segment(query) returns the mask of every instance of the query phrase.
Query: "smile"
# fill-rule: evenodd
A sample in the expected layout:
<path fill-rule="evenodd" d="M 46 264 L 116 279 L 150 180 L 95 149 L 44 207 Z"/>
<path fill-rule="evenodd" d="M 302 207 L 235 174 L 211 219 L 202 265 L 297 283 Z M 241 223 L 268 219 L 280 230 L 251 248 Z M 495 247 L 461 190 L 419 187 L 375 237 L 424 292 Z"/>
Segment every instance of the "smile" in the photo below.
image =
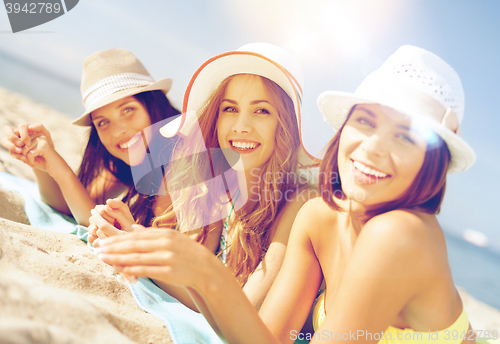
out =
<path fill-rule="evenodd" d="M 231 145 L 231 147 L 239 151 L 250 151 L 256 149 L 259 145 L 260 147 L 260 143 L 255 142 L 241 141 L 229 141 Z"/>
<path fill-rule="evenodd" d="M 375 177 L 378 178 L 384 178 L 388 176 L 390 176 L 389 175 L 383 172 L 376 170 L 365 165 L 357 161 L 353 160 L 353 166 L 358 170 L 369 176 Z"/>
<path fill-rule="evenodd" d="M 140 139 L 143 136 L 139 133 L 135 135 L 127 141 L 119 144 L 117 145 L 121 148 L 119 149 L 125 150 L 131 147 L 137 143 Z"/>

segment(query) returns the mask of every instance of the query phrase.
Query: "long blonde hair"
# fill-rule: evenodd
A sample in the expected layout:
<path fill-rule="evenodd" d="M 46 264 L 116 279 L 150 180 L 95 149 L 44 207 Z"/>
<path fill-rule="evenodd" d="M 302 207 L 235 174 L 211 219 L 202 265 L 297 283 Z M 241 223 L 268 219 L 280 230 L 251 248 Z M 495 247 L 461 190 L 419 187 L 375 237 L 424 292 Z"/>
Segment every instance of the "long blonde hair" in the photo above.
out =
<path fill-rule="evenodd" d="M 237 212 L 235 231 L 230 249 L 227 255 L 227 266 L 242 286 L 260 262 L 267 249 L 271 235 L 270 230 L 277 216 L 286 203 L 286 191 L 297 190 L 306 183 L 296 178 L 299 166 L 298 152 L 301 144 L 297 120 L 293 103 L 284 90 L 272 81 L 264 77 L 258 76 L 269 94 L 278 113 L 278 125 L 275 137 L 276 148 L 266 165 L 260 169 L 258 181 L 259 201 L 249 212 Z M 191 143 L 179 146 L 174 155 L 183 157 L 170 166 L 168 173 L 172 179 L 169 182 L 169 191 L 175 203 L 165 214 L 155 220 L 155 224 L 160 225 L 164 223 L 172 224 L 177 209 L 177 229 L 195 229 L 200 217 L 207 218 L 215 218 L 221 213 L 221 209 L 228 201 L 227 197 L 208 192 L 205 181 L 230 168 L 220 150 L 212 150 L 212 154 L 192 154 L 200 149 Z M 234 76 L 230 76 L 224 80 L 201 111 L 199 122 L 202 137 L 208 151 L 212 148 L 220 148 L 218 140 L 217 123 L 219 108 L 228 85 Z M 211 227 L 204 225 L 197 241 L 204 242 Z M 238 183 L 230 179 L 225 187 L 230 189 Z M 173 195 L 182 188 L 177 197 Z M 221 162 L 210 164 L 211 160 Z M 193 185 L 188 190 L 185 185 Z M 234 196 L 233 190 L 227 190 Z"/>

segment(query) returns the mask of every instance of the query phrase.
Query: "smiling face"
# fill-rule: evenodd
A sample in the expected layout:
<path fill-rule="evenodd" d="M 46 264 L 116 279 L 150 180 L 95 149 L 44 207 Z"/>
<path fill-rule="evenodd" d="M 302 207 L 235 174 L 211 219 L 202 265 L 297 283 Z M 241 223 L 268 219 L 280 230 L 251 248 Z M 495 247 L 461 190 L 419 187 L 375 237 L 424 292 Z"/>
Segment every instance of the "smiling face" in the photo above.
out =
<path fill-rule="evenodd" d="M 247 171 L 264 166 L 268 162 L 276 147 L 276 132 L 278 124 L 278 112 L 270 95 L 262 81 L 261 77 L 255 75 L 241 74 L 233 77 L 227 87 L 219 107 L 217 126 L 218 140 L 221 148 L 229 148 L 240 154 L 243 166 L 234 165 L 234 169 Z"/>
<path fill-rule="evenodd" d="M 129 165 L 134 166 L 140 164 L 143 160 L 146 154 L 146 149 L 143 138 L 144 134 L 146 138 L 146 142 L 150 142 L 152 134 L 150 117 L 145 107 L 135 97 L 131 96 L 116 101 L 98 109 L 92 112 L 91 116 L 93 124 L 96 128 L 100 140 L 109 153 Z"/>
<path fill-rule="evenodd" d="M 415 179 L 423 164 L 426 152 L 428 136 L 433 133 L 411 121 L 409 117 L 402 114 L 391 108 L 375 104 L 364 104 L 356 106 L 344 127 L 340 137 L 338 155 L 338 167 L 343 191 L 348 198 L 357 201 L 365 206 L 377 205 L 399 199 L 408 189 Z"/>

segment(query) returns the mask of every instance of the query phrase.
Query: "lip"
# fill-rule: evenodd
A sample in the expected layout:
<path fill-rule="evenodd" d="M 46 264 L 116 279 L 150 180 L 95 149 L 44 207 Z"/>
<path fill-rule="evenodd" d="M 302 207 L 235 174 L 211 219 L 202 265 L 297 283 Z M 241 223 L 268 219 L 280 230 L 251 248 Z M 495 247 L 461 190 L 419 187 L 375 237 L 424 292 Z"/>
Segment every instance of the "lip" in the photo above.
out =
<path fill-rule="evenodd" d="M 118 142 L 116 146 L 120 151 L 125 152 L 136 147 L 142 140 L 141 141 L 142 136 L 141 132 L 138 132 L 138 133 L 132 136 L 127 139 L 122 140 Z M 139 138 L 138 139 L 137 141 L 130 146 L 126 148 L 121 148 L 120 144 L 121 145 L 128 142 L 134 138 L 135 137 Z"/>
<path fill-rule="evenodd" d="M 228 139 L 229 144 L 230 148 L 236 151 L 241 154 L 246 154 L 251 153 L 257 150 L 261 145 L 259 142 L 247 139 L 243 139 L 235 138 L 233 139 Z M 233 146 L 232 142 L 235 141 L 245 143 L 251 143 L 256 144 L 256 147 L 252 149 L 241 149 L 237 147 Z"/>
<path fill-rule="evenodd" d="M 354 166 L 354 161 L 356 160 L 350 159 L 351 161 L 351 166 L 353 173 L 355 179 L 358 184 L 370 185 L 375 184 L 383 180 L 389 179 L 393 176 L 374 167 L 373 165 L 367 164 L 361 161 L 357 160 L 356 161 L 372 169 L 383 173 L 388 175 L 385 177 L 378 177 L 371 175 L 369 175 L 359 170 Z"/>

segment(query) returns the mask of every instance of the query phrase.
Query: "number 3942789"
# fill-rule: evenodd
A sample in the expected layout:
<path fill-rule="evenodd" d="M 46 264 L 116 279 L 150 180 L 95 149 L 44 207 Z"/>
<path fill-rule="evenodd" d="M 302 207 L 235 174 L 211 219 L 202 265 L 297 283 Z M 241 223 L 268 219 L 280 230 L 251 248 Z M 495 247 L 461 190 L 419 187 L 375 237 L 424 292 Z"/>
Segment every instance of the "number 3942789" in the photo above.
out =
<path fill-rule="evenodd" d="M 45 3 L 42 2 L 38 3 L 25 3 L 23 6 L 19 3 L 4 3 L 8 14 L 13 13 L 20 13 L 20 12 L 36 14 L 37 13 L 59 13 L 61 10 L 61 5 L 58 3 L 53 4 L 51 3 Z"/>

